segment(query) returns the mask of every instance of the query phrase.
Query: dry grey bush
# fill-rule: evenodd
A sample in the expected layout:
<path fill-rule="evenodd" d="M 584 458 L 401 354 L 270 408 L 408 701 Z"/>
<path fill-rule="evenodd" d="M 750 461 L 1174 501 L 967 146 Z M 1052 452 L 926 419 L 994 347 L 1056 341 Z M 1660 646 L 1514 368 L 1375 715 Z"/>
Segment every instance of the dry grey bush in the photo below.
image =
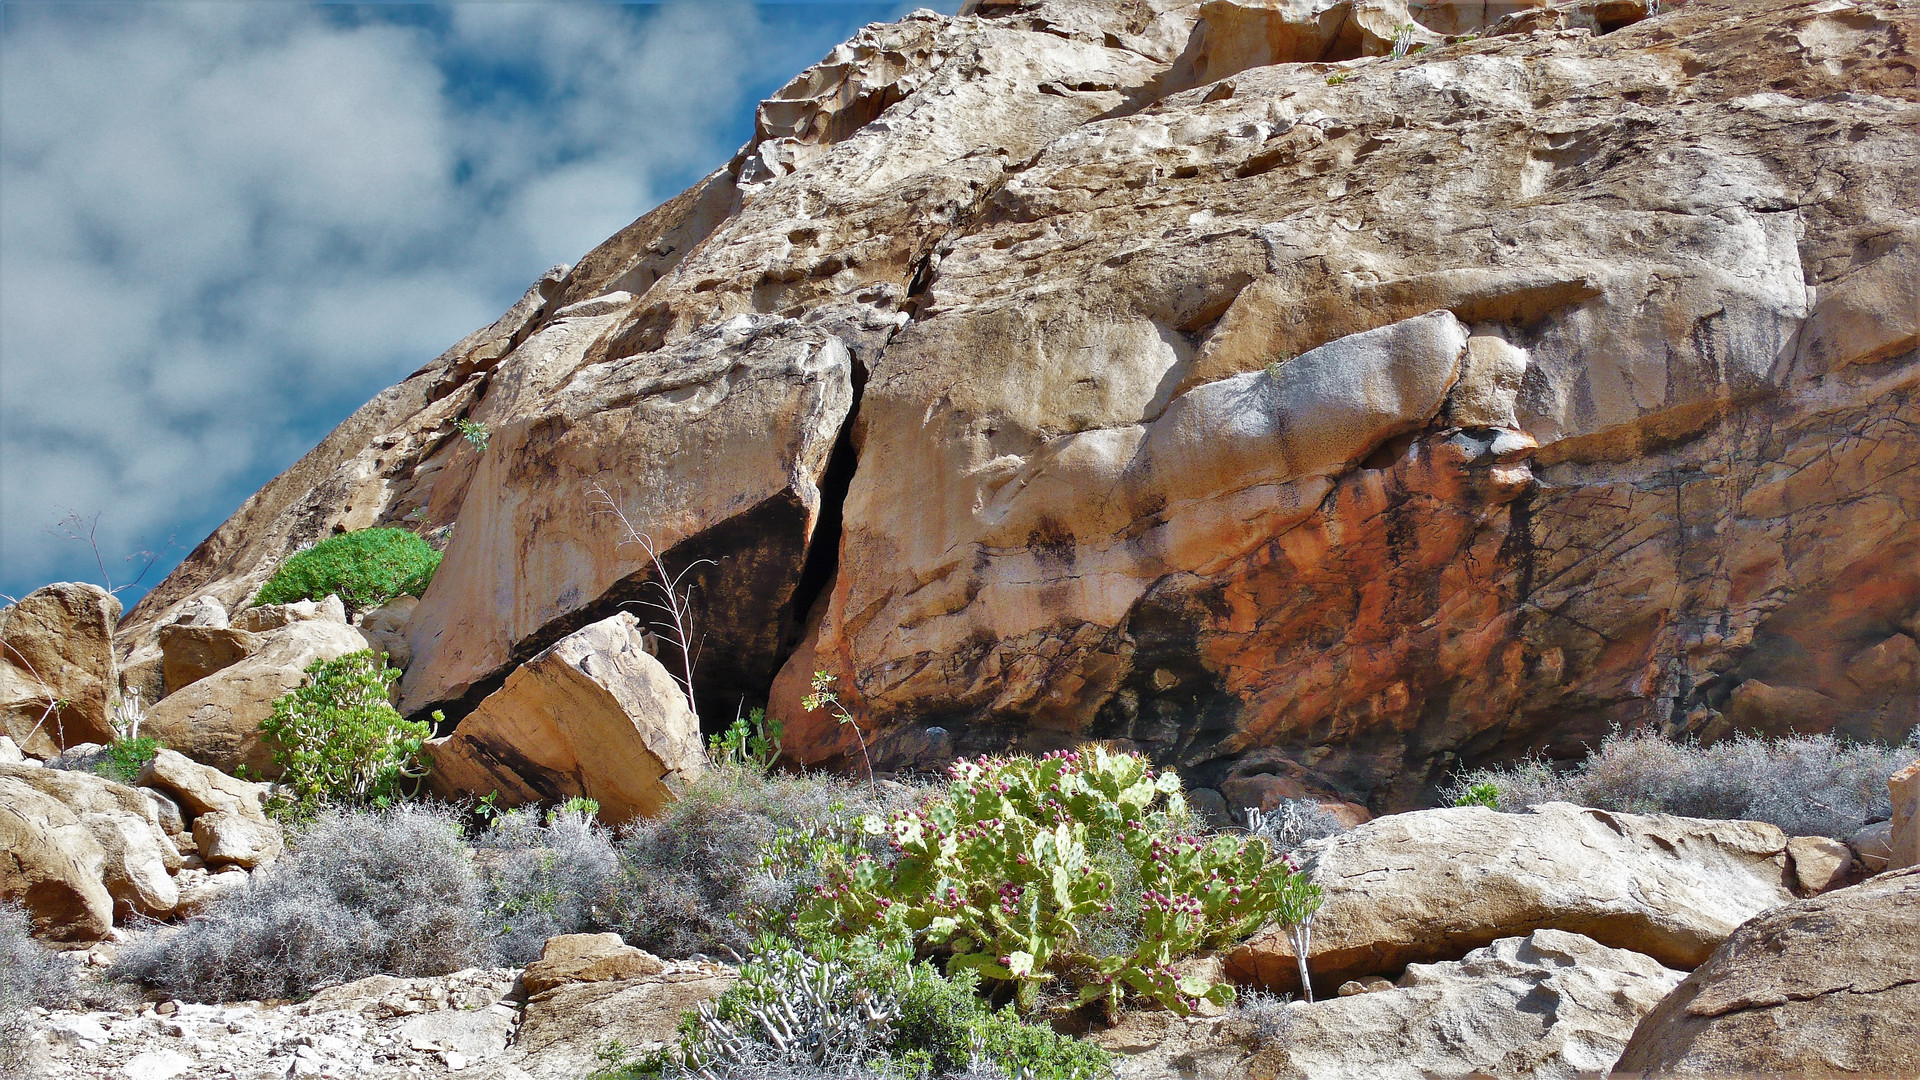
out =
<path fill-rule="evenodd" d="M 477 862 L 484 887 L 485 922 L 488 932 L 487 952 L 493 963 L 520 967 L 539 957 L 544 942 L 554 935 L 613 930 L 608 912 L 617 906 L 622 872 L 610 832 L 579 810 L 559 810 L 547 815 L 544 825 L 538 809 L 522 809 L 501 814 L 476 838 Z"/>
<path fill-rule="evenodd" d="M 617 845 L 623 872 L 615 927 L 629 943 L 663 956 L 684 957 L 699 953 L 746 952 L 759 931 L 781 928 L 820 879 L 819 857 L 833 845 L 871 845 L 876 856 L 886 853 L 882 841 L 861 835 L 858 822 L 867 813 L 884 815 L 922 800 L 924 790 L 900 784 L 881 784 L 878 798 L 865 786 L 822 774 L 762 774 L 748 767 L 718 766 L 690 784 L 660 817 L 630 826 Z"/>
<path fill-rule="evenodd" d="M 59 1008 L 73 1003 L 76 995 L 74 963 L 48 950 L 32 937 L 30 917 L 13 903 L 0 903 L 0 1077 L 25 1076 L 31 1021 L 30 1008 Z"/>
<path fill-rule="evenodd" d="M 1263 1050 L 1282 1045 L 1287 1042 L 1292 1029 L 1293 1017 L 1287 1008 L 1291 1001 L 1290 995 L 1278 994 L 1258 988 L 1240 990 L 1232 1006 L 1231 1018 L 1245 1027 L 1246 1037 L 1254 1049 Z"/>
<path fill-rule="evenodd" d="M 1305 799 L 1282 800 L 1272 812 L 1263 812 L 1256 808 L 1247 808 L 1248 833 L 1267 839 L 1274 852 L 1292 852 L 1307 841 L 1334 836 L 1348 831 L 1348 827 L 1316 800 Z"/>
<path fill-rule="evenodd" d="M 110 974 L 162 989 L 186 1001 L 226 1001 L 300 997 L 325 986 L 382 973 L 411 977 L 441 974 L 472 965 L 482 956 L 481 890 L 455 815 L 447 809 L 409 805 L 387 810 L 324 814 L 293 838 L 291 855 L 254 877 L 245 890 L 191 920 L 171 936 L 152 935 L 126 949 Z"/>
<path fill-rule="evenodd" d="M 1704 746 L 1672 741 L 1651 733 L 1611 733 L 1591 755 L 1569 771 L 1559 771 L 1536 759 L 1478 770 L 1459 777 L 1442 794 L 1451 803 L 1475 783 L 1492 783 L 1498 790 L 1498 810 L 1511 811 L 1551 801 L 1564 801 L 1620 812 L 1665 813 L 1704 818 L 1756 820 L 1773 823 L 1792 835 L 1821 835 L 1844 839 L 1869 823 L 1891 816 L 1887 777 L 1920 756 L 1920 727 L 1898 747 L 1840 741 L 1829 735 L 1795 736 L 1774 740 L 1742 734 Z"/>

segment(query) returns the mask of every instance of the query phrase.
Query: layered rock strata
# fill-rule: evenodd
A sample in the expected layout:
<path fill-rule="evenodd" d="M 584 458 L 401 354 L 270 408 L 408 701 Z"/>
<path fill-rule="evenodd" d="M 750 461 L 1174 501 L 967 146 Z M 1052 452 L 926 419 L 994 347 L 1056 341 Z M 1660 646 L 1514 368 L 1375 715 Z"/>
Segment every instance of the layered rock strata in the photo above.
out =
<path fill-rule="evenodd" d="M 695 690 L 711 716 L 767 698 L 800 762 L 846 762 L 854 733 L 799 706 L 813 670 L 829 671 L 883 765 L 1010 745 L 1039 750 L 1092 737 L 1137 745 L 1208 787 L 1268 774 L 1388 810 L 1419 804 L 1449 769 L 1530 748 L 1570 755 L 1617 723 L 1712 737 L 1738 729 L 1900 738 L 1920 708 L 1920 312 L 1920 229 L 1909 193 L 1920 175 L 1912 9 L 1886 0 L 1695 0 L 1657 12 L 1626 2 L 1500 13 L 1458 5 L 1043 0 L 870 26 L 762 106 L 754 138 L 731 163 L 533 288 L 514 309 L 364 408 L 226 523 L 127 619 L 121 647 L 137 650 L 198 596 L 237 606 L 291 550 L 332 530 L 393 523 L 453 532 L 440 573 L 408 620 L 404 709 L 461 717 L 532 655 L 647 593 L 654 567 L 604 513 L 610 500 L 662 551 L 670 574 L 692 565 L 709 643 Z M 456 437 L 456 418 L 490 426 L 486 452 Z"/>

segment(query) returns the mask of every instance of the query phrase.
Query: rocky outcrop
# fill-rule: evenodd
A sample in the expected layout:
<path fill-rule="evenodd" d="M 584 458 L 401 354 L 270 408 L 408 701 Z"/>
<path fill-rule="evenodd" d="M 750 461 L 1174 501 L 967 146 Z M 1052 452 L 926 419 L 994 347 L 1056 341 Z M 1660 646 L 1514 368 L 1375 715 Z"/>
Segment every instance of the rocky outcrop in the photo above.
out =
<path fill-rule="evenodd" d="M 426 744 L 432 763 L 430 783 L 436 792 L 450 796 L 484 796 L 497 792 L 501 807 L 557 802 L 581 795 L 598 801 L 601 819 L 613 825 L 657 813 L 673 796 L 669 783 L 699 774 L 706 762 L 704 744 L 684 692 L 646 649 L 645 635 L 635 617 L 622 612 L 575 632 L 521 666 L 449 735 Z"/>
<path fill-rule="evenodd" d="M 1788 837 L 1764 823 L 1621 814 L 1551 802 L 1524 813 L 1504 814 L 1476 807 L 1431 810 L 1379 818 L 1341 835 L 1304 845 L 1308 874 L 1325 892 L 1314 924 L 1309 968 L 1321 996 L 1353 977 L 1395 974 L 1409 963 L 1455 959 L 1496 940 L 1550 928 L 1584 935 L 1604 945 L 1644 954 L 1671 968 L 1692 969 L 1750 917 L 1793 900 L 1786 856 Z M 1227 971 L 1238 980 L 1292 993 L 1299 989 L 1296 962 L 1283 934 L 1270 930 L 1228 953 Z"/>
<path fill-rule="evenodd" d="M 1282 1044 L 1251 1062 L 1248 1074 L 1331 1080 L 1363 1076 L 1381 1080 L 1501 1077 L 1510 1080 L 1604 1078 L 1640 1022 L 1685 976 L 1635 952 L 1604 947 L 1579 934 L 1544 929 L 1523 937 L 1505 938 L 1455 961 L 1410 966 L 1394 988 L 1287 1009 L 1288 1030 Z"/>
<path fill-rule="evenodd" d="M 369 647 L 366 638 L 342 618 L 304 618 L 256 630 L 223 630 L 256 639 L 253 652 L 170 694 L 150 707 L 143 731 L 192 759 L 231 774 L 244 765 L 253 775 L 275 775 L 270 749 L 259 734 L 259 724 L 272 715 L 274 701 L 305 682 L 305 668 L 316 660 L 333 659 Z"/>
<path fill-rule="evenodd" d="M 102 882 L 107 859 L 92 831 L 71 809 L 14 774 L 14 766 L 0 770 L 0 896 L 21 904 L 34 920 L 37 933 L 54 940 L 98 940 L 112 931 L 114 901 Z"/>
<path fill-rule="evenodd" d="M 89 772 L 42 766 L 36 761 L 0 765 L 0 898 L 24 903 L 44 935 L 57 939 L 98 940 L 111 932 L 116 922 L 186 917 L 246 880 L 246 870 L 274 861 L 285 847 L 280 827 L 266 817 L 261 806 L 265 786 L 245 783 L 163 748 L 131 787 Z"/>
<path fill-rule="evenodd" d="M 1920 1027 L 1920 867 L 1877 876 L 1864 883 L 1768 912 L 1742 927 L 1639 1024 L 1613 1075 L 1619 1078 L 1702 1076 L 1775 1076 L 1814 1077 L 1920 1075 L 1920 1047 L 1913 1035 Z"/>
<path fill-rule="evenodd" d="M 42 767 L 0 766 L 0 777 L 10 781 L 9 790 L 30 789 L 56 801 L 89 831 L 100 854 L 99 880 L 115 904 L 109 915 L 117 914 L 124 923 L 132 914 L 159 920 L 172 914 L 179 902 L 179 889 L 172 876 L 184 867 L 182 856 L 166 830 L 168 822 L 158 805 L 144 791 L 89 773 Z M 92 853 L 83 846 L 69 849 L 75 865 L 91 865 Z M 57 843 L 58 829 L 47 828 L 40 834 L 45 841 Z M 50 814 L 44 819 L 50 827 L 58 817 Z"/>
<path fill-rule="evenodd" d="M 97 586 L 69 582 L 49 585 L 0 610 L 0 717 L 5 733 L 24 751 L 43 758 L 82 742 L 109 743 L 115 736 L 108 712 L 119 691 L 114 634 L 121 612 L 120 600 Z"/>
<path fill-rule="evenodd" d="M 733 161 L 533 288 L 514 309 L 361 410 L 227 522 L 129 616 L 121 647 L 137 651 L 195 597 L 237 606 L 294 548 L 338 529 L 390 523 L 453 533 L 439 574 L 408 621 L 404 710 L 462 718 L 531 656 L 647 593 L 654 568 L 597 507 L 597 483 L 696 585 L 708 640 L 695 694 L 717 716 L 766 694 L 801 762 L 846 762 L 853 733 L 800 709 L 813 670 L 829 671 L 884 765 L 1010 745 L 1037 750 L 1100 737 L 1146 749 L 1199 787 L 1275 775 L 1379 812 L 1416 806 L 1458 765 L 1528 749 L 1571 755 L 1616 724 L 1712 737 L 1737 729 L 1902 737 L 1920 702 L 1919 436 L 1920 222 L 1898 196 L 1919 169 L 1908 8 L 1888 0 L 1698 0 L 1682 5 L 1587 3 L 1493 18 L 1484 5 L 1032 0 L 870 26 L 762 105 L 753 138 Z M 454 434 L 467 417 L 493 432 L 483 453 Z"/>

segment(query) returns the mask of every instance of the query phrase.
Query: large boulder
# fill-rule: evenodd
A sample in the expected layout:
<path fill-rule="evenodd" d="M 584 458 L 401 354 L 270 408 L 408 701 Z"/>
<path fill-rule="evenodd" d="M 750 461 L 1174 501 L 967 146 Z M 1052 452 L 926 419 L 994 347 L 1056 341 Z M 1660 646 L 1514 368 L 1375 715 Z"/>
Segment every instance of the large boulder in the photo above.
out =
<path fill-rule="evenodd" d="M 1395 988 L 1299 1005 L 1286 1010 L 1287 1034 L 1277 1047 L 1251 1061 L 1250 1074 L 1310 1080 L 1395 1080 L 1604 1078 L 1639 1023 L 1685 976 L 1643 955 L 1601 945 L 1579 934 L 1541 929 L 1523 937 L 1503 938 L 1456 961 L 1411 965 Z"/>
<path fill-rule="evenodd" d="M 166 821 L 156 803 L 140 790 L 88 772 L 40 767 L 0 766 L 0 775 L 58 801 L 90 831 L 101 853 L 100 880 L 115 903 L 115 910 L 123 919 L 130 914 L 163 919 L 174 911 L 179 901 L 179 890 L 171 875 L 183 867 L 182 857 L 167 833 Z"/>
<path fill-rule="evenodd" d="M 544 943 L 541 957 L 527 966 L 520 979 L 526 995 L 536 995 L 566 984 L 616 981 L 661 974 L 665 967 L 657 957 L 624 943 L 618 934 L 562 934 Z"/>
<path fill-rule="evenodd" d="M 1315 773 L 1318 790 L 1386 812 L 1425 805 L 1438 778 L 1476 759 L 1536 749 L 1567 757 L 1619 724 L 1711 737 L 1745 726 L 1901 738 L 1920 700 L 1920 520 L 1917 516 L 1920 219 L 1899 194 L 1920 164 L 1908 47 L 1920 15 L 1896 0 L 1702 0 L 1662 6 L 1597 1 L 1500 20 L 1498 5 L 1357 0 L 997 0 L 868 27 L 762 104 L 750 142 L 724 166 L 537 284 L 502 318 L 371 402 L 234 514 L 130 615 L 124 644 L 137 647 L 198 596 L 237 606 L 289 552 L 334 530 L 392 523 L 453 532 L 439 574 L 409 621 L 404 711 L 462 716 L 534 653 L 651 592 L 656 569 L 601 502 L 602 490 L 697 589 L 707 642 L 695 695 L 711 713 L 767 698 L 797 760 L 834 764 L 859 754 L 852 733 L 799 708 L 814 669 L 831 672 L 885 767 L 981 750 L 1124 739 L 1211 789 L 1251 776 Z M 484 453 L 456 434 L 462 418 L 491 428 Z M 1395 58 L 1390 38 L 1428 46 Z"/>
<path fill-rule="evenodd" d="M 0 611 L 0 718 L 5 731 L 25 752 L 44 757 L 81 742 L 111 743 L 114 733 L 108 712 L 119 691 L 113 630 L 121 614 L 121 601 L 98 586 L 70 582 L 46 585 Z"/>
<path fill-rule="evenodd" d="M 91 828 L 56 797 L 37 789 L 10 768 L 0 771 L 0 897 L 21 903 L 34 920 L 38 934 L 57 940 L 98 940 L 112 932 L 115 901 L 102 882 L 107 857 Z"/>
<path fill-rule="evenodd" d="M 188 757 L 230 774 L 244 766 L 256 775 L 272 775 L 271 751 L 259 733 L 259 723 L 271 716 L 275 700 L 305 682 L 305 669 L 316 660 L 333 659 L 368 647 L 368 642 L 342 618 L 339 622 L 325 617 L 293 621 L 260 633 L 257 651 L 170 694 L 150 708 L 144 730 Z"/>
<path fill-rule="evenodd" d="M 602 820 L 615 824 L 657 813 L 673 796 L 668 783 L 699 774 L 706 761 L 700 730 L 683 691 L 646 648 L 646 636 L 635 617 L 623 612 L 579 630 L 527 661 L 458 725 L 451 735 L 428 742 L 432 788 L 441 794 L 479 796 L 497 792 L 504 807 L 586 796 L 598 801 Z"/>
<path fill-rule="evenodd" d="M 260 635 L 228 626 L 221 627 L 175 624 L 162 628 L 159 635 L 159 644 L 162 654 L 163 693 L 171 693 L 235 664 L 258 652 L 263 644 Z"/>
<path fill-rule="evenodd" d="M 1920 916 L 1920 866 L 1881 875 L 1859 884 L 1764 913 L 1739 929 L 1638 1025 L 1613 1074 L 1616 1078 L 1720 1076 L 1871 1077 L 1920 1076 Z"/>
<path fill-rule="evenodd" d="M 1309 966 L 1317 990 L 1327 991 L 1356 976 L 1396 973 L 1409 963 L 1453 959 L 1499 939 L 1551 928 L 1585 935 L 1605 945 L 1649 955 L 1670 968 L 1693 969 L 1747 918 L 1793 900 L 1785 834 L 1771 824 L 1614 813 L 1553 802 L 1519 814 L 1504 814 L 1473 806 L 1391 815 L 1305 846 L 1309 875 L 1325 892 L 1313 929 Z M 1234 978 L 1282 991 L 1298 991 L 1297 963 L 1283 933 L 1274 929 L 1231 951 L 1226 962 Z"/>

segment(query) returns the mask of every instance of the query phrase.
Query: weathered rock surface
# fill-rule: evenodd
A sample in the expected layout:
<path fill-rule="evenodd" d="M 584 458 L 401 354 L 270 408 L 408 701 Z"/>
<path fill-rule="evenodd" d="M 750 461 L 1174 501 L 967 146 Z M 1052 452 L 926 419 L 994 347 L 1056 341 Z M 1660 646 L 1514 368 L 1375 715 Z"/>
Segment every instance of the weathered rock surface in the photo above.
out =
<path fill-rule="evenodd" d="M 433 763 L 429 782 L 440 794 L 481 796 L 498 791 L 500 806 L 556 802 L 581 795 L 598 801 L 602 820 L 614 824 L 657 813 L 673 797 L 667 783 L 698 774 L 707 761 L 700 732 L 685 695 L 660 662 L 646 652 L 643 629 L 632 615 L 620 613 L 573 633 L 520 667 L 449 735 L 426 744 Z"/>
<path fill-rule="evenodd" d="M 1896 869 L 1920 865 L 1920 760 L 1896 772 L 1888 781 L 1894 810 L 1889 831 L 1888 869 Z"/>
<path fill-rule="evenodd" d="M 1548 928 L 1585 935 L 1604 945 L 1645 954 L 1670 967 L 1691 970 L 1748 918 L 1792 900 L 1784 833 L 1769 824 L 1613 813 L 1552 802 L 1521 814 L 1504 814 L 1476 807 L 1431 810 L 1383 817 L 1336 837 L 1307 843 L 1309 873 L 1326 894 L 1313 928 L 1310 966 L 1317 994 L 1330 995 L 1342 981 L 1364 975 L 1393 975 L 1409 963 L 1455 959 L 1496 940 Z M 1271 930 L 1228 954 L 1228 970 L 1236 979 L 1283 991 L 1298 991 L 1297 965 L 1283 934 Z"/>
<path fill-rule="evenodd" d="M 733 981 L 733 972 L 718 965 L 674 962 L 662 974 L 629 980 L 566 984 L 537 995 L 528 1000 L 514 1046 L 496 1066 L 478 1074 L 483 1079 L 518 1080 L 525 1075 L 537 1080 L 573 1080 L 599 1067 L 595 1051 L 616 1039 L 634 1053 L 655 1049 L 671 1039 L 682 1014 L 722 993 Z"/>
<path fill-rule="evenodd" d="M 1826 837 L 1792 837 L 1788 843 L 1788 854 L 1798 892 L 1803 895 L 1815 895 L 1843 885 L 1852 867 L 1851 852 L 1845 843 Z"/>
<path fill-rule="evenodd" d="M 1542 929 L 1524 937 L 1502 939 L 1457 961 L 1410 966 L 1396 988 L 1289 1008 L 1290 1030 L 1283 1044 L 1252 1065 L 1252 1074 L 1313 1080 L 1340 1080 L 1362 1076 L 1380 1080 L 1501 1077 L 1513 1080 L 1603 1080 L 1638 1025 L 1685 976 L 1638 953 L 1603 946 L 1579 934 Z"/>
<path fill-rule="evenodd" d="M 58 799 L 27 783 L 24 773 L 51 770 L 8 767 L 0 773 L 0 896 L 19 902 L 33 918 L 37 933 L 54 940 L 99 940 L 112 930 L 114 902 L 102 881 L 107 857 L 90 827 Z"/>
<path fill-rule="evenodd" d="M 171 693 L 243 660 L 259 651 L 263 640 L 260 635 L 236 628 L 175 624 L 160 628 L 159 645 L 162 652 L 162 673 L 165 693 Z"/>
<path fill-rule="evenodd" d="M 5 733 L 24 751 L 43 758 L 77 742 L 110 742 L 114 736 L 108 711 L 118 692 L 114 631 L 121 614 L 121 601 L 95 585 L 58 582 L 36 590 L 19 601 L 0 610 L 0 717 Z"/>
<path fill-rule="evenodd" d="M 389 666 L 404 671 L 410 664 L 411 652 L 405 635 L 413 613 L 419 602 L 415 597 L 403 595 L 379 607 L 356 616 L 355 623 L 374 651 L 386 655 Z"/>
<path fill-rule="evenodd" d="M 1212 789 L 1249 775 L 1311 776 L 1317 790 L 1388 811 L 1417 805 L 1449 769 L 1527 748 L 1571 754 L 1618 722 L 1712 737 L 1739 727 L 1901 737 L 1920 703 L 1920 424 L 1920 224 L 1906 192 L 1920 169 L 1910 7 L 1890 0 L 1694 0 L 1647 17 L 1638 3 L 1499 14 L 1477 5 L 1195 3 L 1040 0 L 869 27 L 763 104 L 752 140 L 732 162 L 531 289 L 515 308 L 361 410 L 230 519 L 131 614 L 121 646 L 134 651 L 194 597 L 236 605 L 293 549 L 340 527 L 460 524 L 409 626 L 405 710 L 468 711 L 528 657 L 646 592 L 646 560 L 594 506 L 598 480 L 679 569 L 696 562 L 708 637 L 701 701 L 768 695 L 802 761 L 845 761 L 853 734 L 798 709 L 811 670 L 830 670 L 887 764 L 1010 744 L 1037 750 L 1090 737 L 1130 740 Z M 1423 52 L 1381 56 L 1404 16 Z M 494 432 L 482 454 L 454 434 L 468 416 Z"/>
<path fill-rule="evenodd" d="M 102 856 L 99 877 L 120 914 L 133 913 L 151 918 L 166 918 L 178 905 L 179 891 L 171 875 L 182 868 L 182 857 L 166 831 L 166 822 L 156 804 L 141 790 L 90 773 L 50 768 L 0 767 L 0 775 L 54 799 L 77 818 L 92 835 Z M 74 850 L 76 864 L 89 858 L 80 850 Z"/>
<path fill-rule="evenodd" d="M 260 633 L 257 651 L 173 693 L 151 706 L 143 733 L 153 735 L 185 756 L 231 774 L 244 764 L 254 775 L 274 775 L 270 751 L 259 734 L 259 723 L 271 715 L 274 701 L 305 681 L 304 669 L 315 660 L 331 659 L 369 647 L 365 638 L 343 618 L 316 618 L 293 621 Z"/>
<path fill-rule="evenodd" d="M 523 989 L 530 997 L 566 984 L 616 981 L 660 974 L 664 969 L 661 960 L 642 950 L 626 945 L 617 933 L 560 935 L 545 942 L 540 959 L 528 965 L 521 977 Z"/>
<path fill-rule="evenodd" d="M 1754 1076 L 1832 1077 L 1920 1075 L 1920 933 L 1920 868 L 1910 868 L 1765 913 L 1741 928 L 1640 1023 L 1618 1064 L 1615 1077 Z"/>
<path fill-rule="evenodd" d="M 242 780 L 192 760 L 172 749 L 162 748 L 143 768 L 137 779 L 138 785 L 166 792 L 192 816 L 215 812 L 235 813 L 265 820 L 264 808 L 267 786 Z"/>

